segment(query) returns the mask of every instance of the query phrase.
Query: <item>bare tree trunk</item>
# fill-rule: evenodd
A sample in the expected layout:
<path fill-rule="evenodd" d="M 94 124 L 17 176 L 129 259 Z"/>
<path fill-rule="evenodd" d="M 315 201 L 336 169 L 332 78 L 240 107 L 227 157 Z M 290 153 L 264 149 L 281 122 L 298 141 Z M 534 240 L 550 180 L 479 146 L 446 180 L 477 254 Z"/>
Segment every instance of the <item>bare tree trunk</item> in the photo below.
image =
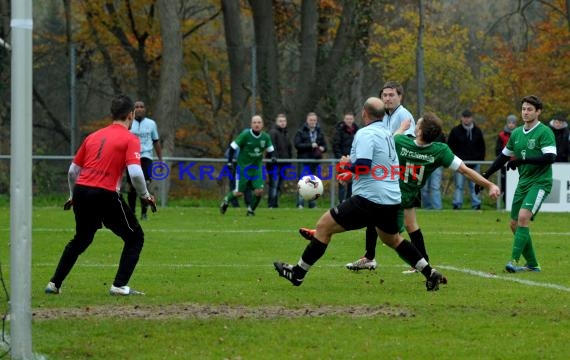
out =
<path fill-rule="evenodd" d="M 222 0 L 222 9 L 224 16 L 224 26 L 227 50 L 230 69 L 231 116 L 234 120 L 240 122 L 243 128 L 249 125 L 249 118 L 245 110 L 246 108 L 248 96 L 247 86 L 246 57 L 244 46 L 244 42 L 241 27 L 242 27 L 239 0 Z"/>
<path fill-rule="evenodd" d="M 357 9 L 359 2 L 353 1 L 349 1 L 344 4 L 340 25 L 337 30 L 334 42 L 332 48 L 329 52 L 329 56 L 318 63 L 317 69 L 312 81 L 306 78 L 312 84 L 306 92 L 307 95 L 303 97 L 297 96 L 298 102 L 293 108 L 302 115 L 309 111 L 315 110 L 315 108 L 324 93 L 324 89 L 327 89 L 332 84 L 339 69 L 344 56 L 347 54 L 356 36 L 359 19 Z M 305 74 L 300 74 L 301 78 L 305 76 L 309 76 L 309 72 Z M 316 63 L 316 58 L 312 60 Z"/>
<path fill-rule="evenodd" d="M 312 103 L 307 101 L 315 86 L 318 48 L 318 37 L 317 26 L 319 18 L 317 4 L 316 0 L 303 0 L 301 8 L 301 23 L 300 46 L 300 54 L 299 61 L 300 65 L 296 96 L 301 102 L 293 107 L 293 116 L 294 120 L 303 123 L 305 119 L 305 115 L 310 111 L 314 111 Z"/>
<path fill-rule="evenodd" d="M 176 127 L 176 123 L 179 116 L 179 107 L 181 91 L 181 80 L 184 74 L 183 59 L 182 34 L 180 30 L 180 20 L 179 16 L 180 0 L 158 0 L 158 8 L 163 49 L 160 75 L 156 116 L 159 127 L 162 140 L 163 156 L 172 156 L 174 153 L 174 138 Z M 169 182 L 165 181 L 164 195 L 168 194 L 170 186 Z M 166 205 L 166 199 L 163 199 L 161 204 Z"/>
<path fill-rule="evenodd" d="M 250 0 L 254 21 L 255 37 L 257 52 L 257 73 L 261 100 L 263 107 L 263 116 L 266 121 L 274 118 L 281 109 L 281 96 L 279 82 L 278 61 L 277 42 L 275 34 L 275 26 L 272 1 L 264 0 Z"/>

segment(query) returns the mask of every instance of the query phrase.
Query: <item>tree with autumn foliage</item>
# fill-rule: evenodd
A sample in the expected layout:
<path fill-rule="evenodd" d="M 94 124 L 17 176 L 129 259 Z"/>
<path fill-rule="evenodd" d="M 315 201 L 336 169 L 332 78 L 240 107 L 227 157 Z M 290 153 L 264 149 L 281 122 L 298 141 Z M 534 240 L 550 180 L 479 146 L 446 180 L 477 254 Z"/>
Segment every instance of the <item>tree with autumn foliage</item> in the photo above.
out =
<path fill-rule="evenodd" d="M 569 10 L 570 0 L 556 0 L 541 8 L 545 12 L 541 14 L 522 8 L 515 12 L 507 15 L 502 20 L 522 30 L 518 32 L 516 39 L 499 34 L 495 35 L 493 54 L 483 57 L 484 73 L 482 77 L 482 82 L 488 91 L 480 97 L 481 108 L 496 109 L 499 113 L 506 114 L 520 110 L 520 99 L 529 94 L 534 94 L 540 97 L 545 104 L 543 120 L 548 116 L 561 111 L 570 111 L 568 92 L 570 88 L 570 46 L 570 19 Z"/>

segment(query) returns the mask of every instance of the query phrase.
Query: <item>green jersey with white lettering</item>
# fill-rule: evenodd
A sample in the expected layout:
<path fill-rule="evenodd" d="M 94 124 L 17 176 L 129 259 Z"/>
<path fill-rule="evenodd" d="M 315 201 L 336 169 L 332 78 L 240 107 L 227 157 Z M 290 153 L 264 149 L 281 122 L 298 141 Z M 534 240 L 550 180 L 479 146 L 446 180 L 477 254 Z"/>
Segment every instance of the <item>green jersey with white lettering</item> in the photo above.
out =
<path fill-rule="evenodd" d="M 237 165 L 242 168 L 249 166 L 261 167 L 265 151 L 272 152 L 274 149 L 269 134 L 263 131 L 258 135 L 253 134 L 252 129 L 246 129 L 231 143 L 231 147 L 237 150 L 239 147 L 239 154 L 237 160 Z"/>
<path fill-rule="evenodd" d="M 423 186 L 431 174 L 440 166 L 451 167 L 455 170 L 460 166 L 461 160 L 455 156 L 447 144 L 438 142 L 434 142 L 426 146 L 421 146 L 417 145 L 414 139 L 404 135 L 394 135 L 395 144 L 398 158 L 401 167 L 401 171 L 399 183 L 402 196 L 402 207 L 407 209 L 414 207 L 414 201 Z"/>
<path fill-rule="evenodd" d="M 502 153 L 507 156 L 513 156 L 517 159 L 536 158 L 548 153 L 556 154 L 556 146 L 554 134 L 550 128 L 542 123 L 538 122 L 532 129 L 526 130 L 521 126 L 513 130 L 508 142 Z M 521 190 L 526 192 L 531 186 L 536 185 L 544 188 L 545 191 L 550 192 L 551 190 L 553 178 L 551 165 L 544 165 L 524 164 L 518 165 L 519 179 L 517 187 Z"/>

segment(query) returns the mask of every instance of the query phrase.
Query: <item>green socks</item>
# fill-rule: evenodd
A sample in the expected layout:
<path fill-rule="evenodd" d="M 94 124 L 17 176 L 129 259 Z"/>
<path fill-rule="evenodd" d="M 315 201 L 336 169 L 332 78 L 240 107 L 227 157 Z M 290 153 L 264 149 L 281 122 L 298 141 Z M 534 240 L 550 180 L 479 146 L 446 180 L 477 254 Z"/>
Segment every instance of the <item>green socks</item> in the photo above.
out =
<path fill-rule="evenodd" d="M 536 257 L 530 234 L 528 227 L 522 227 L 518 226 L 515 232 L 514 242 L 512 252 L 512 259 L 519 261 L 521 254 L 526 260 L 528 265 L 532 267 L 539 267 Z"/>

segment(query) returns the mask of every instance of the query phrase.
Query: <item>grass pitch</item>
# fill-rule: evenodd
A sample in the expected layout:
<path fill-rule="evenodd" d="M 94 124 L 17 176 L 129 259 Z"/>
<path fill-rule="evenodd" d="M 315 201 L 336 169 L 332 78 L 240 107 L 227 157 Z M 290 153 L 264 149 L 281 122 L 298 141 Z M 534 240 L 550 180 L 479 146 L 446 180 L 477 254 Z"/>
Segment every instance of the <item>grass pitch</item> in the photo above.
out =
<path fill-rule="evenodd" d="M 108 229 L 98 232 L 91 247 L 81 256 L 58 296 L 44 295 L 43 289 L 55 268 L 63 247 L 73 235 L 73 214 L 54 207 L 35 207 L 33 213 L 33 258 L 32 271 L 33 351 L 52 359 L 257 359 L 280 358 L 307 359 L 409 359 L 413 358 L 436 359 L 566 359 L 570 357 L 567 341 L 570 333 L 569 214 L 541 213 L 531 225 L 531 233 L 542 269 L 541 273 L 507 274 L 502 271 L 510 256 L 512 242 L 507 213 L 494 211 L 418 211 L 418 217 L 432 262 L 450 281 L 437 292 L 426 292 L 422 275 L 402 275 L 406 267 L 393 250 L 381 245 L 377 249 L 378 270 L 355 272 L 344 270 L 344 264 L 363 255 L 365 230 L 344 233 L 334 237 L 325 255 L 308 274 L 304 284 L 297 288 L 278 276 L 271 265 L 276 259 L 295 263 L 307 243 L 296 233 L 299 226 L 313 226 L 324 209 L 258 209 L 256 217 L 245 217 L 245 208 L 231 209 L 222 217 L 216 208 L 167 208 L 151 215 L 143 225 L 146 236 L 141 259 L 129 285 L 147 294 L 139 297 L 110 297 L 107 292 L 115 273 L 122 244 Z M 9 279 L 9 211 L 6 207 L 0 216 L 0 260 L 5 281 Z M 8 307 L 2 300 L 2 311 Z"/>

